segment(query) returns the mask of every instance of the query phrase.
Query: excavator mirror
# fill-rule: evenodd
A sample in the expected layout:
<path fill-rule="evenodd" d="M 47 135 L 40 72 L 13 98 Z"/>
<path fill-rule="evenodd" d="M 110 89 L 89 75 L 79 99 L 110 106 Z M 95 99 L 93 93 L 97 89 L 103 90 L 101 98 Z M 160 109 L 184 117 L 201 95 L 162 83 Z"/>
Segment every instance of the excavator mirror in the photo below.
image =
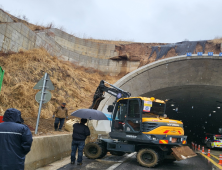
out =
<path fill-rule="evenodd" d="M 114 106 L 113 105 L 109 105 L 107 109 L 108 111 L 109 112 L 113 112 Z"/>

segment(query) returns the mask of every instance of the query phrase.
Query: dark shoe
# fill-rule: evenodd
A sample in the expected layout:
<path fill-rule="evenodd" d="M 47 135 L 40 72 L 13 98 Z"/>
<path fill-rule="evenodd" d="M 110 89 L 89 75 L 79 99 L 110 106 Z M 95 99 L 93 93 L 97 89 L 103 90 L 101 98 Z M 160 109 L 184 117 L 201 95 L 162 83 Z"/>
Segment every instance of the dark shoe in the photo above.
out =
<path fill-rule="evenodd" d="M 75 164 L 75 161 L 71 161 L 71 164 Z"/>
<path fill-rule="evenodd" d="M 55 131 L 58 131 L 56 128 Z"/>
<path fill-rule="evenodd" d="M 62 131 L 62 129 L 60 129 L 57 131 Z"/>
<path fill-rule="evenodd" d="M 82 162 L 78 162 L 77 165 L 82 165 Z"/>

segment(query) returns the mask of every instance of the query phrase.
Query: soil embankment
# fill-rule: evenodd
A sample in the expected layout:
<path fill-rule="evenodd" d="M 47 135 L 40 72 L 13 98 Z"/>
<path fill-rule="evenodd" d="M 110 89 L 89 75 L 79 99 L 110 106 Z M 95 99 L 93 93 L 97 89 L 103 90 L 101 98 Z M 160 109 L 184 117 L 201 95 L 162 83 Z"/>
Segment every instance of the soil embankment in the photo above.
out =
<path fill-rule="evenodd" d="M 42 134 L 53 134 L 53 125 L 54 119 L 51 118 L 54 111 L 63 102 L 67 103 L 67 107 L 69 111 L 69 114 L 74 111 L 81 108 L 88 108 L 91 104 L 94 93 L 101 80 L 105 80 L 113 84 L 121 77 L 114 77 L 106 75 L 92 68 L 87 68 L 79 67 L 67 61 L 63 61 L 54 56 L 52 56 L 43 49 L 34 49 L 29 51 L 21 51 L 18 53 L 0 53 L 0 65 L 5 71 L 2 89 L 0 93 L 0 114 L 4 114 L 4 111 L 9 108 L 15 108 L 21 111 L 21 112 L 26 124 L 33 130 L 35 126 L 39 105 L 35 100 L 35 96 L 38 91 L 33 89 L 35 85 L 43 76 L 46 71 L 49 75 L 52 82 L 55 87 L 55 90 L 51 91 L 52 97 L 50 101 L 42 106 L 41 118 L 38 131 Z"/>
<path fill-rule="evenodd" d="M 139 67 L 148 64 L 152 62 L 170 57 L 181 55 L 183 55 L 189 52 L 196 54 L 198 53 L 196 52 L 203 52 L 203 54 L 207 54 L 209 52 L 214 52 L 214 54 L 218 54 L 221 52 L 221 48 L 222 38 L 206 41 L 186 41 L 172 44 L 160 43 L 142 43 L 120 44 L 116 44 L 116 51 L 118 51 L 119 55 L 112 58 L 114 60 L 123 60 L 140 61 L 140 63 Z"/>

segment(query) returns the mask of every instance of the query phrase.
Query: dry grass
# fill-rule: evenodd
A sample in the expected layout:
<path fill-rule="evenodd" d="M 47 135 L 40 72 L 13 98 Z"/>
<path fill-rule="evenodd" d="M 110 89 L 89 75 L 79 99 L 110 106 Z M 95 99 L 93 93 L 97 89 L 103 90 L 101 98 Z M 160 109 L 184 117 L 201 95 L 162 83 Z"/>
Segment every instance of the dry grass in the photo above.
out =
<path fill-rule="evenodd" d="M 15 22 L 19 22 L 24 24 L 33 31 L 44 30 L 44 29 L 48 29 L 49 28 L 45 26 L 32 24 L 27 21 L 16 17 L 8 13 L 7 13 L 13 20 Z"/>
<path fill-rule="evenodd" d="M 21 51 L 18 53 L 9 53 L 11 54 L 0 53 L 0 64 L 5 71 L 5 74 L 3 82 L 2 90 L 0 94 L 0 111 L 3 110 L 4 111 L 9 108 L 16 108 L 22 111 L 22 117 L 37 117 L 38 110 L 39 104 L 35 100 L 35 96 L 38 91 L 33 89 L 35 85 L 43 76 L 46 71 L 50 76 L 50 78 L 55 87 L 55 90 L 51 91 L 52 96 L 51 100 L 47 104 L 43 104 L 43 108 L 41 114 L 41 118 L 47 118 L 51 117 L 56 107 L 58 107 L 62 102 L 66 102 L 70 113 L 77 109 L 84 108 L 88 108 L 91 104 L 93 95 L 101 79 L 103 79 L 111 83 L 115 82 L 121 77 L 116 77 L 106 76 L 96 70 L 79 67 L 69 62 L 64 61 L 60 60 L 56 57 L 50 56 L 45 49 L 35 49 L 28 51 Z"/>
<path fill-rule="evenodd" d="M 108 44 L 113 44 L 118 45 L 125 44 L 129 44 L 136 43 L 132 41 L 128 41 L 116 40 L 103 40 L 88 38 L 90 39 L 84 39 L 87 40 L 94 42 Z"/>
<path fill-rule="evenodd" d="M 16 17 L 12 15 L 8 12 L 7 12 L 1 8 L 0 9 L 1 10 L 6 13 L 6 14 L 10 16 L 11 19 L 15 22 L 19 22 L 24 24 L 28 27 L 33 31 L 48 29 L 54 27 L 54 24 L 52 23 L 50 23 L 45 26 L 37 24 L 33 24 L 28 22 L 28 18 L 24 15 L 22 16 Z"/>
<path fill-rule="evenodd" d="M 222 42 L 222 37 L 216 37 L 215 39 L 208 41 L 211 42 L 215 45 L 217 44 L 221 44 Z"/>

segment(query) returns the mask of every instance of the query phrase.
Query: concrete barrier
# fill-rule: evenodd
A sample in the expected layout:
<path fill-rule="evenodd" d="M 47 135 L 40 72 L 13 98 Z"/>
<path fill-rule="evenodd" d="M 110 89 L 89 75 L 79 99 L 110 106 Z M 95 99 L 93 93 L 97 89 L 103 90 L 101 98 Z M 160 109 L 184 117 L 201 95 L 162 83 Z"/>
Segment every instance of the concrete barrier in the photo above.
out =
<path fill-rule="evenodd" d="M 25 170 L 33 170 L 38 168 L 44 166 L 61 159 L 70 155 L 71 154 L 71 150 L 72 134 L 64 134 L 60 135 L 45 136 L 39 137 L 33 137 L 33 143 L 31 149 L 31 151 L 26 155 L 25 166 Z"/>

